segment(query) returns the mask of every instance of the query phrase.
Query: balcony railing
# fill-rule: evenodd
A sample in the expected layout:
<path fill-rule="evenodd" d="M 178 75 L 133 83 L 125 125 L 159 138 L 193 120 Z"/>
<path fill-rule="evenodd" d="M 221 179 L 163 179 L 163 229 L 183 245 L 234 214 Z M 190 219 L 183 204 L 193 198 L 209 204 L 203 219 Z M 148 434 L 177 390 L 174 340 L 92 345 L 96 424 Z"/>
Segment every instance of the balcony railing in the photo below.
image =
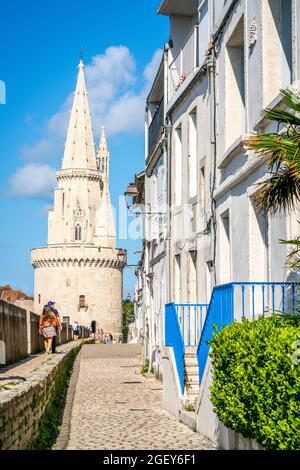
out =
<path fill-rule="evenodd" d="M 208 306 L 209 305 L 203 304 L 176 304 L 175 307 L 177 314 L 179 322 L 184 343 L 185 347 L 198 346 L 202 334 L 202 330 L 205 322 Z"/>
<path fill-rule="evenodd" d="M 262 316 L 270 316 L 279 312 L 283 313 L 296 314 L 299 306 L 300 288 L 299 283 L 293 282 L 238 282 L 214 287 L 209 305 L 201 304 L 167 304 L 166 309 L 166 329 L 165 346 L 173 348 L 182 393 L 184 393 L 184 359 L 186 347 L 197 346 L 197 355 L 200 383 L 202 382 L 209 352 L 209 342 L 212 338 L 217 326 L 218 331 L 236 321 L 240 321 L 245 318 L 252 320 Z"/>
<path fill-rule="evenodd" d="M 169 67 L 168 88 L 168 101 L 170 101 L 181 86 L 184 82 L 195 70 L 199 66 L 198 53 L 198 40 L 199 36 L 198 31 L 198 26 L 195 26 L 178 53 L 172 62 Z"/>
<path fill-rule="evenodd" d="M 150 155 L 153 151 L 158 141 L 161 134 L 161 129 L 164 125 L 164 100 L 163 98 L 158 106 L 151 123 L 149 127 L 149 136 L 148 140 L 149 144 L 149 150 L 148 154 Z"/>

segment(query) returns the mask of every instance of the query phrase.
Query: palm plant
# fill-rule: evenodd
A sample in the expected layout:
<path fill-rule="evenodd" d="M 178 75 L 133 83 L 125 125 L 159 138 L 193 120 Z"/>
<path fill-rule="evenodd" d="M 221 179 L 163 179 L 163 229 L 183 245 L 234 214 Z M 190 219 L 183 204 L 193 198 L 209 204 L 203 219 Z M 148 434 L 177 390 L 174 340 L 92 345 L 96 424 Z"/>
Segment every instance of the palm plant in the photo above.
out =
<path fill-rule="evenodd" d="M 280 211 L 288 212 L 294 209 L 299 205 L 300 199 L 300 94 L 293 91 L 281 90 L 284 105 L 290 111 L 280 108 L 264 110 L 264 116 L 269 120 L 277 123 L 277 132 L 275 133 L 253 135 L 246 140 L 245 147 L 249 150 L 255 150 L 260 158 L 265 158 L 268 168 L 270 176 L 262 183 L 256 197 L 257 204 L 261 211 L 268 212 L 274 214 Z M 300 252 L 300 238 L 283 242 L 292 246 L 292 250 L 289 256 L 290 268 L 299 270 L 300 266 L 299 258 Z"/>
<path fill-rule="evenodd" d="M 256 150 L 259 157 L 265 157 L 268 167 L 270 176 L 267 180 L 260 184 L 261 187 L 257 195 L 257 204 L 261 210 L 275 214 L 280 211 L 291 211 L 300 201 L 300 94 L 291 91 L 281 90 L 283 101 L 290 111 L 287 111 L 280 108 L 274 109 L 265 109 L 264 116 L 269 120 L 277 123 L 277 132 L 275 133 L 253 135 L 246 141 L 245 146 L 247 150 Z"/>

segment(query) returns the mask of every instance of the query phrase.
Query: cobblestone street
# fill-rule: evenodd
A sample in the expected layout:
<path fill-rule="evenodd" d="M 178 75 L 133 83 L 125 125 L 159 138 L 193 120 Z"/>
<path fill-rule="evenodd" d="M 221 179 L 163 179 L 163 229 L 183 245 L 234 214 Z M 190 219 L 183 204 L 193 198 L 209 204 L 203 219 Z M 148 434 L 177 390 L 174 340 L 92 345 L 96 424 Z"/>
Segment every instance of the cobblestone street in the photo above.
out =
<path fill-rule="evenodd" d="M 120 449 L 124 450 L 141 449 L 181 450 L 214 449 L 213 445 L 200 435 L 190 429 L 163 410 L 162 405 L 162 384 L 154 378 L 147 378 L 140 374 L 141 362 L 140 355 L 140 347 L 136 345 L 85 345 L 78 358 L 74 373 L 78 375 L 70 386 L 74 388 L 74 401 L 70 405 L 70 396 L 73 390 L 69 391 L 68 400 L 61 434 L 54 449 L 61 448 L 62 436 L 68 434 L 64 447 L 69 450 L 95 450 L 100 449 L 109 450 Z M 68 408 L 70 409 L 68 418 Z"/>

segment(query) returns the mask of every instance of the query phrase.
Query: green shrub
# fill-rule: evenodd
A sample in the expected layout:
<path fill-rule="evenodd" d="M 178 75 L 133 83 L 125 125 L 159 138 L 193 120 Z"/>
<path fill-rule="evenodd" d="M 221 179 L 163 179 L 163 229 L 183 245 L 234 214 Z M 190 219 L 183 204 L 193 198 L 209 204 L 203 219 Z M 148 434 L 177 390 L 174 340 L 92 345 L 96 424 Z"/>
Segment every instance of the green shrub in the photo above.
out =
<path fill-rule="evenodd" d="M 246 437 L 254 439 L 267 449 L 292 450 L 300 450 L 300 364 L 296 365 L 292 355 L 296 352 L 294 342 L 300 339 L 300 317 L 281 317 L 277 315 L 271 318 L 266 319 L 262 317 L 252 322 L 245 320 L 241 323 L 235 323 L 225 328 L 221 332 L 216 334 L 210 343 L 212 350 L 210 354 L 213 360 L 213 384 L 211 388 L 211 399 L 215 412 L 222 423 L 229 428 L 241 433 Z"/>
<path fill-rule="evenodd" d="M 148 360 L 147 359 L 141 368 L 141 373 L 143 374 L 147 374 L 149 373 L 154 374 L 154 369 L 152 366 L 150 370 L 149 369 L 149 365 L 150 365 Z"/>

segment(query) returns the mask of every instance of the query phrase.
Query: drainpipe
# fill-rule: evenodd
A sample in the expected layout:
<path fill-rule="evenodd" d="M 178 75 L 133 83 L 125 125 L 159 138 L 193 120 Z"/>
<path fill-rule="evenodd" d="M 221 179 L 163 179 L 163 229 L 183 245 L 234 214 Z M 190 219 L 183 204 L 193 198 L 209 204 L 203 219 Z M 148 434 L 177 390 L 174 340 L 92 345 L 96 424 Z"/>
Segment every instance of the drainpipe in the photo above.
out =
<path fill-rule="evenodd" d="M 165 127 L 166 132 L 165 147 L 167 158 L 167 220 L 167 236 L 166 240 L 167 244 L 166 249 L 167 253 L 166 254 L 167 265 L 166 269 L 167 281 L 166 286 L 167 292 L 166 299 L 168 304 L 172 301 L 171 294 L 171 224 L 172 210 L 171 206 L 172 202 L 171 189 L 171 138 L 172 126 L 168 123 Z"/>
<path fill-rule="evenodd" d="M 211 228 L 212 232 L 211 239 L 211 257 L 213 274 L 214 286 L 217 284 L 216 261 L 216 238 L 217 232 L 216 209 L 216 203 L 214 198 L 214 194 L 216 185 L 216 174 L 217 170 L 216 165 L 217 156 L 216 139 L 216 79 L 215 75 L 216 61 L 214 48 L 212 48 L 208 61 L 209 84 L 210 102 L 210 135 L 211 161 L 210 190 L 211 212 Z"/>

